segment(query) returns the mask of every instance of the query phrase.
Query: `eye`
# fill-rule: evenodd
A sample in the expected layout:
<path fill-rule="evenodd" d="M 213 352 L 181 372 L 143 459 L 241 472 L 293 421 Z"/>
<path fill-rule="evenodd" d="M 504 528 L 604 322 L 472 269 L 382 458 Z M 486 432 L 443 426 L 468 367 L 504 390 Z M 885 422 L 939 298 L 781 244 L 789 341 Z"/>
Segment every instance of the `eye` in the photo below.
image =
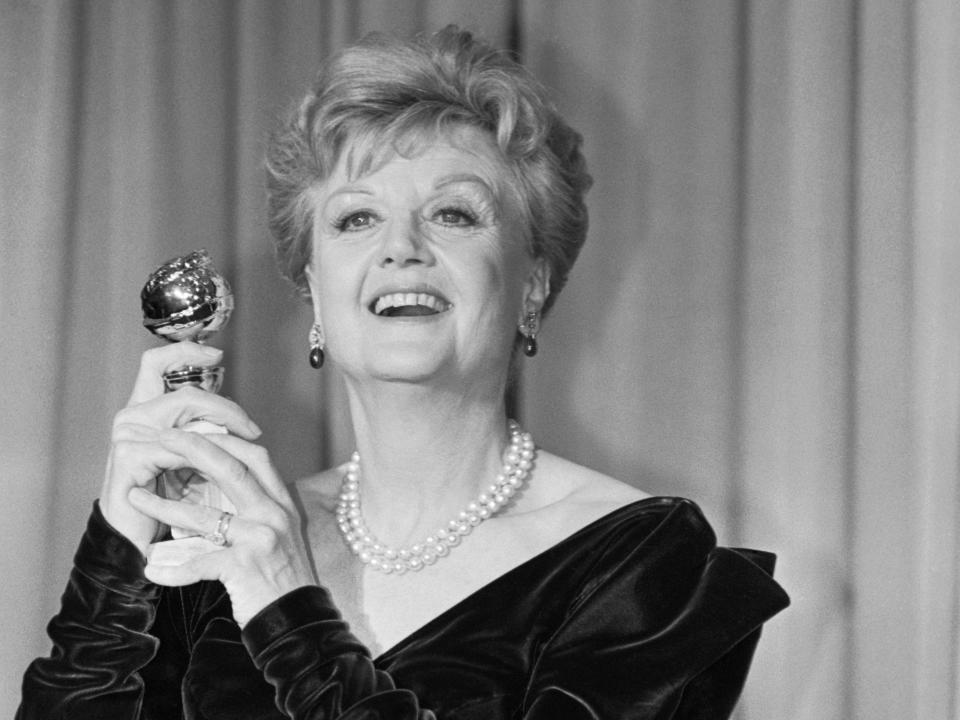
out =
<path fill-rule="evenodd" d="M 336 229 L 343 232 L 359 231 L 371 227 L 377 219 L 376 215 L 372 211 L 363 210 L 348 213 L 338 217 L 333 224 Z"/>
<path fill-rule="evenodd" d="M 475 214 L 468 210 L 456 207 L 446 207 L 438 210 L 435 214 L 435 219 L 445 225 L 459 227 L 471 227 L 476 225 L 478 220 Z"/>

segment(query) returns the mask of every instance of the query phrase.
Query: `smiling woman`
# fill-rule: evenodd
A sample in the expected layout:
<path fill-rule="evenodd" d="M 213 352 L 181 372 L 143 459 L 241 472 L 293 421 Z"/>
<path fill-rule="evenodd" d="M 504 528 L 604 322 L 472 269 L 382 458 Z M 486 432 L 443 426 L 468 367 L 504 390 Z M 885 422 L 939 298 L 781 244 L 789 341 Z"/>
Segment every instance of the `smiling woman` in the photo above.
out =
<path fill-rule="evenodd" d="M 510 172 L 498 149 L 479 128 L 443 130 L 428 143 L 407 147 L 402 154 L 387 157 L 361 177 L 352 180 L 344 159 L 314 189 L 310 241 L 314 253 L 306 273 L 318 327 L 326 339 L 330 356 L 349 379 L 348 390 L 361 395 L 381 392 L 374 381 L 380 371 L 390 378 L 445 376 L 476 385 L 486 406 L 500 402 L 512 347 L 517 335 L 516 318 L 542 308 L 549 289 L 549 270 L 529 253 L 520 209 L 499 180 Z"/>
<path fill-rule="evenodd" d="M 727 718 L 740 693 L 762 623 L 788 605 L 786 595 L 771 578 L 773 557 L 763 552 L 718 547 L 712 529 L 690 500 L 656 496 L 543 450 L 506 412 L 505 393 L 519 346 L 533 356 L 539 324 L 561 290 L 587 233 L 584 193 L 590 185 L 577 134 L 560 118 L 539 87 L 515 61 L 454 27 L 413 41 L 373 35 L 330 60 L 271 148 L 269 157 L 270 221 L 282 269 L 313 304 L 310 363 L 341 374 L 345 380 L 357 450 L 346 462 L 286 486 L 276 474 L 250 417 L 234 402 L 189 387 L 164 395 L 153 391 L 160 373 L 175 366 L 216 364 L 220 355 L 188 341 L 145 353 L 131 403 L 117 415 L 107 478 L 79 550 L 61 611 L 49 625 L 56 652 L 27 669 L 20 718 L 229 718 Z M 233 514 L 157 496 L 154 479 L 161 471 L 193 467 L 218 484 L 237 509 Z M 163 543 L 180 549 L 175 562 L 163 560 L 156 543 L 167 525 L 194 531 L 195 536 Z M 201 436 L 182 427 L 199 416 L 226 427 L 228 434 Z"/>

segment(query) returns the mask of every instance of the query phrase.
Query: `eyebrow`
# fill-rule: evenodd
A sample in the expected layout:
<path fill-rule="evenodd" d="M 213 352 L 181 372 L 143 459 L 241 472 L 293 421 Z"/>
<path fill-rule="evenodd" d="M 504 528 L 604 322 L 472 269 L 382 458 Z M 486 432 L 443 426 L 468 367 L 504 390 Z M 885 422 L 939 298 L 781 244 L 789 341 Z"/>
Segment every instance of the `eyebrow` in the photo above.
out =
<path fill-rule="evenodd" d="M 455 173 L 438 178 L 434 185 L 434 190 L 438 190 L 448 186 L 463 183 L 477 184 L 486 189 L 495 200 L 499 197 L 497 189 L 480 176 L 474 173 Z M 331 200 L 341 195 L 359 194 L 372 196 L 376 194 L 374 190 L 362 184 L 352 183 L 334 190 L 327 195 L 323 206 L 328 205 Z"/>
<path fill-rule="evenodd" d="M 365 186 L 361 185 L 350 184 L 350 185 L 340 187 L 330 192 L 326 197 L 325 205 L 333 198 L 339 195 L 361 194 L 368 195 L 373 195 L 375 194 L 373 190 Z"/>
<path fill-rule="evenodd" d="M 456 173 L 439 178 L 434 185 L 434 189 L 440 189 L 448 185 L 462 183 L 470 183 L 482 185 L 495 196 L 497 196 L 496 188 L 492 186 L 480 176 L 473 173 Z"/>

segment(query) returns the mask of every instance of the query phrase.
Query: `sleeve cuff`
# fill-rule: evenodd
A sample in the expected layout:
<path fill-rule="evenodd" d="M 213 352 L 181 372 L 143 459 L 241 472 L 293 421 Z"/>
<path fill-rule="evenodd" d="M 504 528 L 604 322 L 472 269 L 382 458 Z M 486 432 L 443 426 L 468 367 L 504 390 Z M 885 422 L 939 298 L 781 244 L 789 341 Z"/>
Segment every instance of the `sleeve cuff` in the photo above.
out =
<path fill-rule="evenodd" d="M 325 640 L 343 650 L 343 643 L 351 646 L 352 651 L 370 655 L 365 647 L 350 634 L 326 589 L 318 586 L 304 586 L 282 596 L 255 615 L 242 629 L 242 639 L 250 655 L 256 660 L 291 633 L 298 632 L 308 628 L 319 632 L 318 640 Z"/>
<path fill-rule="evenodd" d="M 115 592 L 134 598 L 151 598 L 159 593 L 159 588 L 144 577 L 146 559 L 137 547 L 108 523 L 100 510 L 99 503 L 95 501 L 86 529 L 74 558 L 75 570 L 94 582 Z"/>

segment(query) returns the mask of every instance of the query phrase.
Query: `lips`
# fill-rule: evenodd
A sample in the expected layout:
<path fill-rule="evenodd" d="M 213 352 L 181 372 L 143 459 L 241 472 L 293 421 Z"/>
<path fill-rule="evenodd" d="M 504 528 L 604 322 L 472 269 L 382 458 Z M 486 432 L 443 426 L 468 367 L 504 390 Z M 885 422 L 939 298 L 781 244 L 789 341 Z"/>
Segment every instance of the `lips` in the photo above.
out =
<path fill-rule="evenodd" d="M 434 315 L 445 312 L 451 308 L 452 304 L 444 298 L 432 292 L 390 292 L 378 296 L 370 305 L 371 312 L 381 317 L 410 317 Z"/>

